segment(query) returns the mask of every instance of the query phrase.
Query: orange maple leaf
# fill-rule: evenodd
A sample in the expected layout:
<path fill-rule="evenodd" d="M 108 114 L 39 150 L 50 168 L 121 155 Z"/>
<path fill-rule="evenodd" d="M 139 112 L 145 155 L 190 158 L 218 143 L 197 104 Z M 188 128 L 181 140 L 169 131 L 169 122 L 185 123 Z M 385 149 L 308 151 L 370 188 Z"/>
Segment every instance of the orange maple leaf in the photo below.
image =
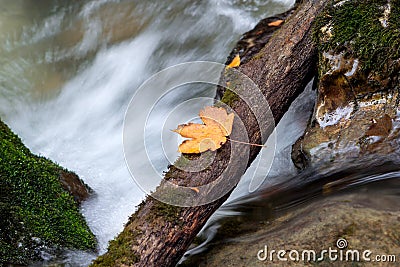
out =
<path fill-rule="evenodd" d="M 224 108 L 213 107 L 209 106 L 200 111 L 199 115 L 204 124 L 191 123 L 179 125 L 175 132 L 186 138 L 192 138 L 189 140 L 185 140 L 179 147 L 179 151 L 182 153 L 201 153 L 209 150 L 214 151 L 221 147 L 227 140 L 227 136 L 231 134 L 234 117 L 234 113 L 228 114 Z"/>
<path fill-rule="evenodd" d="M 275 20 L 275 21 L 268 23 L 268 26 L 276 27 L 281 25 L 284 21 L 285 20 Z"/>
<path fill-rule="evenodd" d="M 232 68 L 240 66 L 241 62 L 241 60 L 239 54 L 237 54 L 234 58 L 229 65 L 226 66 L 226 69 Z"/>

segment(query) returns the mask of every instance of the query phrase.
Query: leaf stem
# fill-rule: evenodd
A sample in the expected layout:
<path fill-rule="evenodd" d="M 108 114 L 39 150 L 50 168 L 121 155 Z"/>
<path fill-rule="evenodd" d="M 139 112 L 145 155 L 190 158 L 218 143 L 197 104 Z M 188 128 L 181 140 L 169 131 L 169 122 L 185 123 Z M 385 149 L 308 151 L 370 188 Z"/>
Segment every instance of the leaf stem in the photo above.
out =
<path fill-rule="evenodd" d="M 252 146 L 267 147 L 266 145 L 263 145 L 251 143 L 244 142 L 231 139 L 227 137 L 227 139 L 231 141 L 232 142 L 243 144 L 246 144 Z"/>

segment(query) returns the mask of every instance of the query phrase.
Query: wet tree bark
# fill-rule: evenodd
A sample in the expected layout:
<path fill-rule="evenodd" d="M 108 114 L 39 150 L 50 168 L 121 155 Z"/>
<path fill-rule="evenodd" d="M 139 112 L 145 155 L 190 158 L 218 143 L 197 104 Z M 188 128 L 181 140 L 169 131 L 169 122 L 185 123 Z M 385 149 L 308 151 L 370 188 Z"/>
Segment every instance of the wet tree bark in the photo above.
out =
<path fill-rule="evenodd" d="M 228 197 L 242 175 L 244 170 L 250 165 L 260 151 L 260 147 L 240 146 L 235 147 L 234 143 L 228 142 L 215 153 L 211 165 L 201 171 L 195 172 L 189 172 L 175 166 L 170 166 L 163 182 L 153 195 L 157 197 L 166 193 L 164 185 L 167 183 L 195 189 L 189 191 L 198 202 L 188 202 L 188 207 L 179 207 L 165 204 L 149 196 L 139 206 L 137 211 L 132 215 L 121 234 L 111 242 L 107 253 L 96 260 L 91 266 L 175 266 L 208 219 L 215 211 Z M 251 107 L 242 99 L 238 97 L 229 90 L 225 92 L 224 88 L 219 88 L 219 94 L 223 94 L 222 101 L 230 105 L 232 109 L 236 112 L 235 121 L 242 122 L 247 132 L 249 143 L 259 143 L 263 142 L 288 109 L 291 103 L 301 92 L 315 74 L 316 58 L 316 49 L 313 44 L 311 28 L 316 15 L 326 6 L 327 0 L 306 0 L 298 4 L 293 11 L 279 17 L 285 21 L 279 25 L 264 23 L 268 27 L 274 27 L 281 28 L 274 34 L 269 30 L 264 31 L 268 36 L 264 39 L 263 47 L 256 54 L 252 49 L 237 49 L 238 54 L 251 50 L 253 54 L 239 66 L 238 70 L 248 76 L 259 88 L 262 94 L 268 102 L 274 118 L 255 114 L 258 107 Z M 229 86 L 236 86 L 237 92 L 245 94 L 247 84 L 241 84 L 230 76 L 223 78 Z M 202 191 L 200 186 L 216 181 L 221 175 L 223 182 L 214 189 Z M 211 194 L 224 194 L 221 198 L 200 206 L 191 206 L 191 204 L 202 203 Z M 202 158 L 196 155 L 184 155 L 188 160 L 186 164 L 201 164 Z M 232 158 L 245 163 L 244 169 L 239 169 Z M 238 126 L 234 123 L 234 131 Z M 230 188 L 227 193 L 225 188 Z"/>

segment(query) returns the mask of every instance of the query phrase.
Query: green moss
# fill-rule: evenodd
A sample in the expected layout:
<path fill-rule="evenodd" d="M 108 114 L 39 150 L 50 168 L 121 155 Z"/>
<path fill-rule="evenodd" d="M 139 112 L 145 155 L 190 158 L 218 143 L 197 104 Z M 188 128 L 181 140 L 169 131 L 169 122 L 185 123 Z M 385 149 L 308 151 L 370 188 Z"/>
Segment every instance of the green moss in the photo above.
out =
<path fill-rule="evenodd" d="M 239 100 L 241 100 L 240 99 L 239 95 L 234 92 L 238 92 L 241 87 L 243 87 L 241 79 L 243 79 L 242 74 L 235 69 L 225 69 L 224 73 L 224 77 L 226 86 L 226 90 L 223 96 L 222 97 L 221 102 L 227 105 L 232 107 L 233 103 Z"/>
<path fill-rule="evenodd" d="M 264 58 L 265 56 L 265 52 L 262 50 L 260 51 L 251 58 L 252 62 L 254 60 L 258 60 Z"/>
<path fill-rule="evenodd" d="M 132 265 L 140 260 L 140 255 L 134 254 L 134 246 L 137 245 L 137 238 L 143 233 L 131 224 L 139 216 L 137 211 L 129 220 L 124 229 L 114 240 L 110 241 L 107 253 L 97 258 L 90 266 L 93 267 L 103 267 L 125 265 Z M 150 219 L 154 222 L 158 218 L 163 222 L 169 222 L 182 225 L 183 221 L 180 217 L 183 208 L 177 206 L 169 205 L 155 199 L 151 199 L 147 198 L 146 203 L 153 200 L 154 204 L 152 211 L 153 217 Z M 146 202 L 142 201 L 137 208 L 139 212 L 144 206 Z"/>
<path fill-rule="evenodd" d="M 121 265 L 121 264 L 128 265 L 132 265 L 140 260 L 140 256 L 136 255 L 132 252 L 132 248 L 136 243 L 136 237 L 141 233 L 137 231 L 133 232 L 125 229 L 117 238 L 109 242 L 108 252 L 105 254 L 97 258 L 91 265 L 93 267 L 101 267 Z"/>
<path fill-rule="evenodd" d="M 167 221 L 177 223 L 181 221 L 183 223 L 182 218 L 181 220 L 180 215 L 181 213 L 183 208 L 178 206 L 170 205 L 157 200 L 155 200 L 154 209 L 153 208 L 154 214 L 155 216 L 159 216 L 166 220 Z"/>
<path fill-rule="evenodd" d="M 227 89 L 224 94 L 221 100 L 221 102 L 222 102 L 229 106 L 232 106 L 234 102 L 238 101 L 240 99 L 238 95 L 232 91 L 228 89 Z"/>
<path fill-rule="evenodd" d="M 174 163 L 173 167 L 180 169 L 186 169 L 189 165 L 190 167 L 191 161 L 188 157 L 184 156 L 180 156 Z M 169 174 L 167 171 L 165 175 L 167 180 L 170 178 Z"/>
<path fill-rule="evenodd" d="M 333 51 L 337 53 L 346 50 L 347 55 L 360 59 L 363 70 L 370 70 L 379 71 L 387 69 L 391 69 L 390 63 L 394 60 L 400 58 L 400 0 L 390 0 L 391 10 L 388 20 L 388 27 L 383 27 L 379 19 L 383 17 L 384 8 L 388 1 L 386 0 L 355 0 L 348 1 L 334 8 L 334 4 L 339 1 L 333 1 L 327 9 L 319 15 L 313 29 L 313 39 L 317 44 L 320 52 Z M 328 39 L 326 34 L 320 29 L 328 25 L 332 27 L 331 31 L 332 36 Z"/>
<path fill-rule="evenodd" d="M 89 229 L 72 196 L 62 188 L 59 178 L 60 172 L 64 169 L 47 159 L 33 155 L 22 143 L 20 139 L 4 124 L 0 121 L 0 186 L 1 190 L 0 199 L 0 215 L 1 219 L 0 230 L 1 237 L 0 256 L 0 263 L 10 262 L 18 264 L 25 264 L 30 261 L 40 259 L 38 250 L 44 246 L 50 248 L 62 247 L 87 250 L 96 248 L 96 239 Z"/>
<path fill-rule="evenodd" d="M 345 228 L 343 230 L 339 235 L 338 238 L 347 238 L 354 235 L 357 229 L 357 225 L 354 223 L 352 223 Z"/>

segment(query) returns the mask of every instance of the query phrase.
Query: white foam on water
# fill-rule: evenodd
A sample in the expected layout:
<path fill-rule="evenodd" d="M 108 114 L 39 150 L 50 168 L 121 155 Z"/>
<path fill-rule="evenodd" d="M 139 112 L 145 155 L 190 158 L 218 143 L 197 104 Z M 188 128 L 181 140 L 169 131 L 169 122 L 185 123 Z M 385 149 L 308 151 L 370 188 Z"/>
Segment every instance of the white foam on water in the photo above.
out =
<path fill-rule="evenodd" d="M 324 128 L 328 126 L 334 125 L 338 123 L 343 119 L 348 120 L 350 117 L 354 109 L 354 104 L 350 104 L 350 105 L 343 107 L 339 107 L 335 110 L 331 112 L 328 113 L 324 113 L 322 117 L 317 117 L 317 120 L 320 126 L 320 127 Z"/>
<path fill-rule="evenodd" d="M 20 110 L 19 118 L 13 121 L 12 125 L 15 130 L 21 133 L 34 152 L 45 156 L 74 171 L 92 187 L 96 193 L 96 197 L 84 203 L 82 210 L 93 231 L 99 239 L 100 246 L 102 253 L 106 248 L 107 242 L 118 232 L 122 230 L 122 222 L 133 212 L 136 204 L 143 198 L 143 194 L 134 184 L 125 165 L 122 146 L 122 124 L 123 116 L 126 105 L 125 96 L 134 91 L 135 87 L 145 75 L 146 63 L 156 47 L 157 41 L 157 35 L 142 35 L 132 41 L 121 44 L 105 51 L 99 52 L 92 65 L 66 84 L 61 93 L 53 102 L 38 105 L 29 106 L 24 110 Z"/>

